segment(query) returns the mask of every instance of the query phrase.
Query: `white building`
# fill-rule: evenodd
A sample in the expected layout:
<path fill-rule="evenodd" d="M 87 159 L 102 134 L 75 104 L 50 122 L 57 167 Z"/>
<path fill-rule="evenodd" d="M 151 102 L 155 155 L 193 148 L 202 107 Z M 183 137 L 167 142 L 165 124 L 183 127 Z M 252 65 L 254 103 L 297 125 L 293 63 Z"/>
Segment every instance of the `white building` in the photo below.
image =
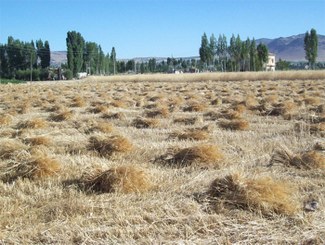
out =
<path fill-rule="evenodd" d="M 275 71 L 275 65 L 276 67 L 275 58 L 275 54 L 271 53 L 269 53 L 268 56 L 268 61 L 265 66 L 265 70 L 268 71 Z"/>

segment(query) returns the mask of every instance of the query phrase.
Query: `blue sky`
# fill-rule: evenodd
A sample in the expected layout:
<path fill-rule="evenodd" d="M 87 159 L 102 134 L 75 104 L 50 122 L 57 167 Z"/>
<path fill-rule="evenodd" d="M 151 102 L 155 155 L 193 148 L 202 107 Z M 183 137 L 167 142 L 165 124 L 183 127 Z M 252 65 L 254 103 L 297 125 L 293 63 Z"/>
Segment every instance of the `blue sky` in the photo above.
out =
<path fill-rule="evenodd" d="M 283 37 L 303 33 L 312 28 L 316 29 L 318 34 L 325 35 L 325 0 L 23 0 L 22 0 L 0 0 L 0 43 L 6 43 L 8 35 L 23 41 L 40 39 L 49 41 L 51 51 L 66 50 L 65 40 L 67 31 L 74 30 L 80 32 L 86 41 L 93 41 L 101 45 L 105 53 L 111 51 L 112 46 L 115 46 L 118 58 L 128 58 L 150 56 L 170 56 L 177 57 L 197 55 L 203 33 L 206 32 L 209 36 L 213 33 L 217 36 L 224 33 L 229 40 L 232 34 L 239 34 L 242 39 L 251 38 L 268 38 Z"/>

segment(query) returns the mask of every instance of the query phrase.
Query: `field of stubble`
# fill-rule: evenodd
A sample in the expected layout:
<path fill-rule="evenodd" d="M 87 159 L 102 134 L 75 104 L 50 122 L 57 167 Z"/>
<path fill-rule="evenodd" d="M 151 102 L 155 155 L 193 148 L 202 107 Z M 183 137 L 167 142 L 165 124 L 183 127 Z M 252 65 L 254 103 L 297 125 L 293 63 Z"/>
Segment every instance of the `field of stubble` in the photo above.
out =
<path fill-rule="evenodd" d="M 311 72 L 299 73 L 296 78 L 294 73 L 258 73 L 221 75 L 208 74 L 197 79 L 196 75 L 173 75 L 91 77 L 81 81 L 22 84 L 0 86 L 0 244 L 192 244 L 325 244 L 325 76 Z"/>

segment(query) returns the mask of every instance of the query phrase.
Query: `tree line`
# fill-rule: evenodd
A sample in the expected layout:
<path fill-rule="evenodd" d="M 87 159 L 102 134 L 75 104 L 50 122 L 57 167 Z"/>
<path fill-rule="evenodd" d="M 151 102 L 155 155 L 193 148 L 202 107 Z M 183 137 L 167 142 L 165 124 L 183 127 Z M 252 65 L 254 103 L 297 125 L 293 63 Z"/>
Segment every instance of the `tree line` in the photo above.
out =
<path fill-rule="evenodd" d="M 204 69 L 215 69 L 221 71 L 259 71 L 264 69 L 264 65 L 268 59 L 268 50 L 267 46 L 262 43 L 256 44 L 254 37 L 252 40 L 248 38 L 242 41 L 239 35 L 235 36 L 233 33 L 228 44 L 227 38 L 224 34 L 220 34 L 217 39 L 213 33 L 208 40 L 208 38 L 205 32 L 201 38 L 201 45 L 199 50 L 200 60 Z"/>
<path fill-rule="evenodd" d="M 47 69 L 50 65 L 50 46 L 48 41 L 43 42 L 41 39 L 37 40 L 35 45 L 34 41 L 28 42 L 24 42 L 9 36 L 6 44 L 0 44 L 0 77 L 8 79 L 29 80 L 45 80 L 48 78 L 49 74 Z"/>
<path fill-rule="evenodd" d="M 195 58 L 188 59 L 168 57 L 167 59 L 159 62 L 153 57 L 146 62 L 137 62 L 134 60 L 117 60 L 115 47 L 112 47 L 111 53 L 104 53 L 100 45 L 94 42 L 86 41 L 79 32 L 73 31 L 69 31 L 66 38 L 67 54 L 67 63 L 62 65 L 63 75 L 68 79 L 76 77 L 79 72 L 85 72 L 91 75 L 105 75 L 130 72 L 135 73 L 153 73 L 158 72 L 167 73 L 179 70 L 186 72 L 192 72 L 197 70 L 224 71 L 258 71 L 263 70 L 269 54 L 267 46 L 262 43 L 257 44 L 254 38 L 250 39 L 242 40 L 239 35 L 232 35 L 229 42 L 224 34 L 219 34 L 217 39 L 213 33 L 209 38 L 205 32 L 201 37 L 201 44 L 199 50 L 199 59 Z M 0 78 L 24 80 L 47 80 L 59 75 L 50 70 L 50 46 L 48 41 L 39 40 L 28 42 L 21 41 L 10 36 L 5 44 L 0 44 Z M 308 62 L 308 68 L 316 69 L 318 42 L 317 34 L 315 29 L 305 32 L 304 43 L 305 57 Z M 277 63 L 277 69 L 282 70 L 286 70 L 292 68 L 292 64 L 286 61 L 280 59 Z"/>
<path fill-rule="evenodd" d="M 110 56 L 109 53 L 105 54 L 104 53 L 100 45 L 94 42 L 86 41 L 79 32 L 73 31 L 68 31 L 66 40 L 67 50 L 67 55 L 66 74 L 71 73 L 71 77 L 72 76 L 76 77 L 78 72 L 86 72 L 91 75 L 99 75 L 116 74 L 116 54 L 115 47 L 112 47 L 111 54 Z"/>

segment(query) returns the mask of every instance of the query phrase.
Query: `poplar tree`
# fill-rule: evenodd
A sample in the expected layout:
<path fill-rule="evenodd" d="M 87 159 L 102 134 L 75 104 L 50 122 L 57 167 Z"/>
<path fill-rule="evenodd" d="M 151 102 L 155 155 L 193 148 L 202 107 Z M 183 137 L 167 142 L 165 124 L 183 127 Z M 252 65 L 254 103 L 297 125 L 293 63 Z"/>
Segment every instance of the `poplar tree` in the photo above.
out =
<path fill-rule="evenodd" d="M 84 60 L 83 61 L 85 43 L 84 39 L 80 33 L 75 31 L 69 31 L 67 34 L 66 42 L 67 46 L 67 50 L 68 68 L 72 71 L 74 76 L 76 76 L 78 72 L 80 72 L 83 66 Z"/>
<path fill-rule="evenodd" d="M 309 62 L 309 66 L 313 68 L 314 70 L 316 61 L 317 55 L 318 49 L 318 39 L 317 35 L 316 30 L 312 28 L 310 32 L 310 33 L 307 31 L 304 38 L 304 42 L 305 56 L 306 60 Z"/>
<path fill-rule="evenodd" d="M 209 43 L 206 33 L 204 33 L 201 39 L 201 46 L 199 50 L 200 58 L 200 59 L 202 63 L 207 65 L 209 60 Z"/>

